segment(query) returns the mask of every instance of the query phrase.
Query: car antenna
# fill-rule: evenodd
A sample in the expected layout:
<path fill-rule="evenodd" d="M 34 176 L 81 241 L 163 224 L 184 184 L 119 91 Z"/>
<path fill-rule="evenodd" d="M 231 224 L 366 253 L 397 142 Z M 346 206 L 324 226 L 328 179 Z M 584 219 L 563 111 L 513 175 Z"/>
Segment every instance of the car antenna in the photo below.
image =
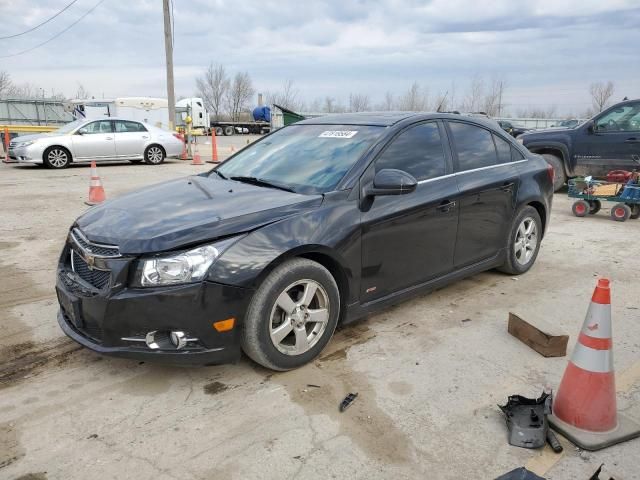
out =
<path fill-rule="evenodd" d="M 440 111 L 447 97 L 448 93 L 448 91 L 446 91 L 445 94 L 442 99 L 440 103 L 437 108 L 437 113 L 441 113 L 441 111 Z"/>

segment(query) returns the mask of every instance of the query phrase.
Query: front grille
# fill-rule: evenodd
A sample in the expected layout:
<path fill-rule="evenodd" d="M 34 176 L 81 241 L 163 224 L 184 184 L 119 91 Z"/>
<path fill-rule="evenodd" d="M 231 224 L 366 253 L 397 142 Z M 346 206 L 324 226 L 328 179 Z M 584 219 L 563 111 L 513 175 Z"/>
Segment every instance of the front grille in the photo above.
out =
<path fill-rule="evenodd" d="M 75 251 L 71 249 L 71 258 L 72 260 L 71 265 L 74 272 L 78 274 L 78 276 L 96 288 L 101 289 L 108 285 L 110 277 L 110 271 L 98 270 L 94 268 L 90 268 L 84 259 Z"/>
<path fill-rule="evenodd" d="M 120 257 L 119 247 L 112 245 L 108 245 L 96 244 L 88 241 L 80 231 L 76 227 L 72 232 L 72 236 L 77 245 L 88 253 L 89 253 L 95 256 L 106 257 Z"/>

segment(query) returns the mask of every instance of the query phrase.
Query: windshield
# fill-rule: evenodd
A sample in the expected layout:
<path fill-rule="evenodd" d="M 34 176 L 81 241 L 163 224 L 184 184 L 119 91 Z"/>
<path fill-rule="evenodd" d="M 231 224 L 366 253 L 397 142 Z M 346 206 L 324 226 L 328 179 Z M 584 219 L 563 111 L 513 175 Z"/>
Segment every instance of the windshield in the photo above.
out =
<path fill-rule="evenodd" d="M 53 132 L 51 133 L 58 134 L 63 134 L 68 133 L 72 131 L 82 125 L 85 121 L 83 120 L 76 120 L 66 124 Z"/>
<path fill-rule="evenodd" d="M 292 125 L 281 129 L 257 143 L 247 147 L 215 170 L 227 178 L 240 177 L 248 177 L 286 187 L 298 193 L 322 193 L 331 191 L 366 150 L 383 131 L 383 127 L 352 125 Z"/>

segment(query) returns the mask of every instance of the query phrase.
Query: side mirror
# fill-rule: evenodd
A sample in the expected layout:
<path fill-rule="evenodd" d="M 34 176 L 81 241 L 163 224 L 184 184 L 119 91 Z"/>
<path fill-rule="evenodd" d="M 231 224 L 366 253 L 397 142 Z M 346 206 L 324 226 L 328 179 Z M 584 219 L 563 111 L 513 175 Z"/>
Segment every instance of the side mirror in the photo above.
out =
<path fill-rule="evenodd" d="M 596 128 L 595 127 L 595 122 L 592 120 L 591 120 L 587 122 L 587 131 L 591 134 L 595 133 Z"/>
<path fill-rule="evenodd" d="M 84 135 L 84 131 L 82 129 L 78 129 L 80 130 L 77 130 L 75 134 L 80 135 Z"/>
<path fill-rule="evenodd" d="M 400 195 L 411 193 L 416 189 L 418 182 L 413 176 L 406 172 L 395 169 L 383 169 L 376 173 L 372 184 L 365 189 L 365 194 L 369 196 Z"/>

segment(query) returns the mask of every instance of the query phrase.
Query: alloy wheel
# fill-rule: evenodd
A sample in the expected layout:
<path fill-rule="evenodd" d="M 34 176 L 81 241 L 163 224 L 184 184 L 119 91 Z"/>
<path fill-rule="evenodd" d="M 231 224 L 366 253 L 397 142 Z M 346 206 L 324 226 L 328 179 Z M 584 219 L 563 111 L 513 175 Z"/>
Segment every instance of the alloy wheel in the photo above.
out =
<path fill-rule="evenodd" d="M 322 338 L 330 318 L 330 304 L 328 295 L 322 285 L 312 279 L 303 279 L 289 285 L 277 298 L 271 312 L 269 330 L 271 341 L 278 351 L 287 355 L 301 355 L 308 351 Z"/>
<path fill-rule="evenodd" d="M 534 219 L 530 217 L 525 217 L 520 224 L 517 230 L 514 245 L 514 250 L 516 261 L 521 265 L 527 265 L 531 260 L 536 250 L 538 242 L 538 235 L 536 223 Z"/>
<path fill-rule="evenodd" d="M 66 151 L 61 149 L 56 148 L 50 150 L 47 156 L 48 163 L 52 166 L 56 168 L 61 168 L 67 165 L 68 161 L 68 155 Z"/>
<path fill-rule="evenodd" d="M 150 163 L 155 163 L 153 164 L 159 163 L 161 162 L 163 158 L 163 154 L 161 149 L 158 147 L 150 147 L 147 152 L 147 158 Z"/>

